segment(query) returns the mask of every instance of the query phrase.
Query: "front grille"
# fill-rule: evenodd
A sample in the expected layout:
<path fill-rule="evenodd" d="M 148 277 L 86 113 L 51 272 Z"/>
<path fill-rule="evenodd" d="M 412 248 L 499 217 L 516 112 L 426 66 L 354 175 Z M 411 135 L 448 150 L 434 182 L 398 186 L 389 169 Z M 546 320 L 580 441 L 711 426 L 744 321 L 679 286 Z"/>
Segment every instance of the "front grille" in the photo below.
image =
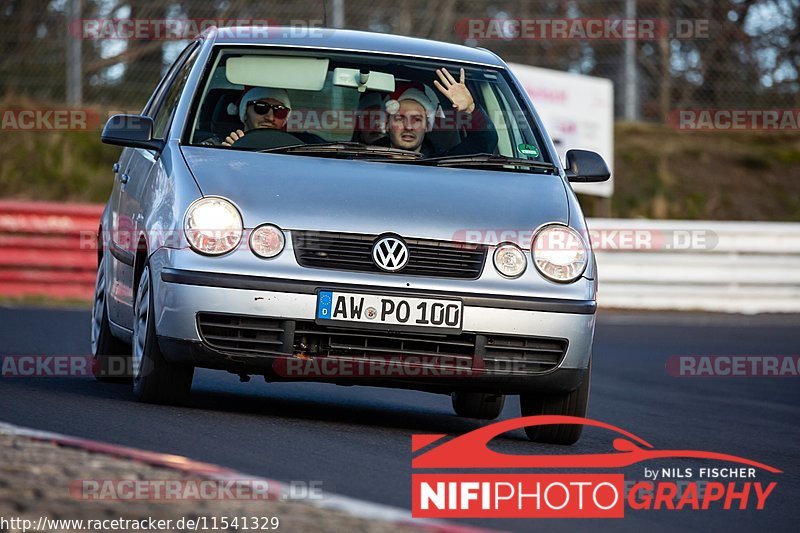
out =
<path fill-rule="evenodd" d="M 375 265 L 372 259 L 372 245 L 378 236 L 325 232 L 293 232 L 292 236 L 295 256 L 300 265 L 306 267 L 354 271 L 386 273 Z M 468 279 L 478 279 L 482 271 L 486 255 L 486 246 L 441 241 L 410 239 L 405 239 L 409 252 L 408 264 L 396 274 L 434 277 Z"/>
<path fill-rule="evenodd" d="M 383 357 L 415 355 L 416 356 L 445 356 L 452 360 L 456 358 L 472 360 L 475 349 L 475 334 L 450 335 L 433 333 L 389 332 L 364 329 L 354 329 L 319 325 L 310 321 L 296 321 L 295 348 L 311 355 L 367 357 L 374 356 Z"/>
<path fill-rule="evenodd" d="M 431 358 L 442 358 L 441 363 L 448 366 L 458 364 L 460 368 L 469 368 L 474 356 L 474 367 L 492 375 L 532 374 L 545 372 L 557 367 L 566 353 L 568 343 L 565 339 L 500 335 L 481 335 L 473 333 L 449 334 L 430 332 L 389 331 L 359 328 L 319 325 L 312 321 L 294 320 L 213 313 L 198 313 L 197 318 L 198 328 L 203 342 L 210 348 L 229 354 L 254 357 L 283 354 L 303 354 L 307 356 L 359 358 L 379 358 L 413 356 Z"/>
<path fill-rule="evenodd" d="M 285 321 L 261 317 L 208 313 L 198 313 L 197 318 L 199 331 L 202 339 L 210 347 L 225 352 L 256 355 L 282 353 L 285 346 Z"/>
<path fill-rule="evenodd" d="M 487 336 L 483 359 L 487 372 L 499 374 L 520 372 L 527 373 L 545 372 L 557 366 L 566 353 L 567 347 L 567 341 L 563 339 L 514 336 Z"/>

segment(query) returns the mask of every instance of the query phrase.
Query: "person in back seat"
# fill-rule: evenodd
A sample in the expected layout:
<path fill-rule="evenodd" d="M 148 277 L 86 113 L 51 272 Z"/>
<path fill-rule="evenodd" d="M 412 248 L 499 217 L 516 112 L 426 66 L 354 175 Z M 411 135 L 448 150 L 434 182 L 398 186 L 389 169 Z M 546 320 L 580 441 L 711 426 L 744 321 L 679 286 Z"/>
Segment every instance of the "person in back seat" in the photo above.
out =
<path fill-rule="evenodd" d="M 381 146 L 385 147 L 389 146 L 389 140 L 386 133 L 386 114 L 383 108 L 383 95 L 377 92 L 367 92 L 362 94 L 359 100 L 355 116 L 356 120 L 352 137 L 352 141 L 374 146 Z"/>

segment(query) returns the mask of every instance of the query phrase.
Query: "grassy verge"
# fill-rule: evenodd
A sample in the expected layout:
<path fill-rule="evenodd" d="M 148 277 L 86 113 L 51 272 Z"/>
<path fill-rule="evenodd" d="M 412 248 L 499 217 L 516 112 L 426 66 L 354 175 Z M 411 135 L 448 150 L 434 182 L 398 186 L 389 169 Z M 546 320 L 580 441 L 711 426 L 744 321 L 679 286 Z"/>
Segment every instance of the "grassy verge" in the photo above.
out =
<path fill-rule="evenodd" d="M 4 133 L 0 148 L 0 197 L 56 201 L 105 202 L 111 189 L 113 176 L 111 166 L 117 161 L 121 149 L 100 143 L 99 132 L 54 131 L 50 132 L 22 132 Z"/>
<path fill-rule="evenodd" d="M 703 132 L 677 131 L 663 126 L 619 123 L 615 127 L 615 192 L 611 202 L 610 216 L 625 218 L 740 220 L 785 221 L 800 221 L 800 163 L 800 132 Z M 588 199 L 584 203 L 589 214 L 596 214 L 598 201 Z"/>

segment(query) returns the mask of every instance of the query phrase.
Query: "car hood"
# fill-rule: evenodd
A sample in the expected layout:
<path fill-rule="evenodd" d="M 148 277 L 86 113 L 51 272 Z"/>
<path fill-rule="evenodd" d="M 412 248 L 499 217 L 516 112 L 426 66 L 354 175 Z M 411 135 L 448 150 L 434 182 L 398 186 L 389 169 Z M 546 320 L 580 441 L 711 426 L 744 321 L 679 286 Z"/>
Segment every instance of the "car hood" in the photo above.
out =
<path fill-rule="evenodd" d="M 293 155 L 234 151 L 202 147 L 182 147 L 184 156 L 204 196 L 220 196 L 230 199 L 240 208 L 246 229 L 268 222 L 288 230 L 300 229 L 373 234 L 392 232 L 408 238 L 424 238 L 440 240 L 473 240 L 478 234 L 481 242 L 488 244 L 506 240 L 516 241 L 515 235 L 503 232 L 529 232 L 545 222 L 568 222 L 568 205 L 563 182 L 559 176 L 511 172 L 431 167 L 400 163 L 387 163 Z"/>

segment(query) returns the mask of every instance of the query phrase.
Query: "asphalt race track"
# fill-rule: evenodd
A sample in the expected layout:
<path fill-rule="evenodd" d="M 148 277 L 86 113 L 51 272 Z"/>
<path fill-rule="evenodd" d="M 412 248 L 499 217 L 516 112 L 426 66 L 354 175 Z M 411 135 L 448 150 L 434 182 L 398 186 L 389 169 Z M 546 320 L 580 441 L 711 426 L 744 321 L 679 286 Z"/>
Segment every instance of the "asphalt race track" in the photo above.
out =
<path fill-rule="evenodd" d="M 280 480 L 322 481 L 323 490 L 403 508 L 410 508 L 410 435 L 414 433 L 465 433 L 483 423 L 454 416 L 448 397 L 408 391 L 314 384 L 268 384 L 257 378 L 241 384 L 236 376 L 221 372 L 197 371 L 190 405 L 179 409 L 135 403 L 126 385 L 100 384 L 89 378 L 0 378 L 0 421 L 135 447 L 181 455 Z M 779 482 L 763 510 L 631 511 L 621 520 L 548 520 L 458 521 L 495 529 L 565 531 L 606 529 L 633 531 L 696 530 L 717 531 L 796 530 L 800 492 L 800 378 L 681 378 L 669 376 L 664 366 L 669 355 L 800 355 L 800 316 L 726 316 L 697 314 L 603 313 L 599 316 L 594 352 L 594 368 L 589 417 L 621 427 L 651 442 L 656 448 L 709 450 L 746 457 L 782 469 L 784 474 L 758 473 L 758 480 Z M 89 310 L 0 309 L 0 354 L 88 354 Z M 612 450 L 608 432 L 587 430 L 579 443 L 571 448 L 536 446 L 524 440 L 521 430 L 494 440 L 491 448 L 507 453 L 604 453 Z M 671 459 L 625 468 L 626 480 L 642 480 L 644 467 L 730 466 L 701 460 Z M 516 398 L 509 398 L 502 418 L 520 415 Z"/>

